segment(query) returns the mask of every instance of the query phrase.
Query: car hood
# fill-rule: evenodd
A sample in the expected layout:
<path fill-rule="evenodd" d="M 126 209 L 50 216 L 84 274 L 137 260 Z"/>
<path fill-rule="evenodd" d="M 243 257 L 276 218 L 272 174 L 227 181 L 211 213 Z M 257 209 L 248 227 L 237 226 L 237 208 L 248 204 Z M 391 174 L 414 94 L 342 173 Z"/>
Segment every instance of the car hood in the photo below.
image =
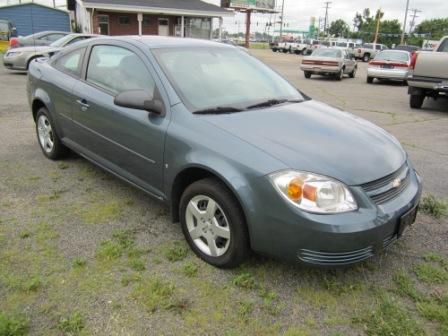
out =
<path fill-rule="evenodd" d="M 256 147 L 282 162 L 289 168 L 322 174 L 339 180 L 349 185 L 358 185 L 373 181 L 395 172 L 403 165 L 406 159 L 406 154 L 399 142 L 387 132 L 371 123 L 355 116 L 315 101 L 307 101 L 302 103 L 280 105 L 275 107 L 232 114 L 205 116 L 205 120 Z"/>

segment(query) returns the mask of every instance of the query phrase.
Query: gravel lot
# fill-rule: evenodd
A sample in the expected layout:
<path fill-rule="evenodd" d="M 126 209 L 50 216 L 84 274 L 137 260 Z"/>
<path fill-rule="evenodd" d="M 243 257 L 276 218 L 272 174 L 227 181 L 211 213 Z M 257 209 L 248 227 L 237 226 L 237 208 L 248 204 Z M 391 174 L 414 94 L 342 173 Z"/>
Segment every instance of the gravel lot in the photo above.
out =
<path fill-rule="evenodd" d="M 64 161 L 52 162 L 45 159 L 38 146 L 25 92 L 26 75 L 7 71 L 0 65 L 0 336 L 7 335 L 7 327 L 33 335 L 290 335 L 448 335 L 448 223 L 446 217 L 439 219 L 421 213 L 403 238 L 386 253 L 356 267 L 334 271 L 301 268 L 256 256 L 240 269 L 229 271 L 217 270 L 196 259 L 185 246 L 179 225 L 170 222 L 167 209 L 148 196 L 102 171 L 74 154 Z M 448 100 L 427 101 L 421 111 L 410 110 L 406 86 L 388 83 L 366 84 L 366 64 L 360 62 L 357 78 L 338 81 L 317 77 L 307 80 L 298 69 L 300 56 L 275 53 L 265 50 L 253 50 L 253 54 L 273 67 L 309 96 L 369 120 L 391 132 L 405 147 L 424 180 L 424 192 L 439 199 L 448 198 Z"/>

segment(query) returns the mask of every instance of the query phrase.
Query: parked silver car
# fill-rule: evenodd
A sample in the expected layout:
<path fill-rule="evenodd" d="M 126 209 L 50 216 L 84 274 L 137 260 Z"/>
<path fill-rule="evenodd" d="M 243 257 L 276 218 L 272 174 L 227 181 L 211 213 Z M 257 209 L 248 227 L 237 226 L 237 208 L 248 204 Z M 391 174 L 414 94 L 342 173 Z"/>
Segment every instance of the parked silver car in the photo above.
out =
<path fill-rule="evenodd" d="M 53 31 L 45 31 L 26 36 L 14 37 L 10 39 L 10 48 L 16 48 L 28 46 L 47 46 L 69 34 L 71 32 Z"/>
<path fill-rule="evenodd" d="M 411 55 L 408 51 L 398 50 L 387 50 L 379 53 L 376 56 L 369 64 L 367 72 L 367 81 L 369 84 L 373 83 L 374 79 L 393 80 L 403 81 L 405 84 L 410 71 Z"/>
<path fill-rule="evenodd" d="M 4 66 L 9 69 L 14 70 L 27 71 L 29 67 L 30 62 L 34 59 L 45 56 L 51 56 L 59 51 L 63 48 L 74 43 L 97 36 L 92 34 L 70 34 L 54 42 L 48 46 L 30 47 L 26 47 L 10 49 L 7 52 L 4 56 L 3 59 Z"/>
<path fill-rule="evenodd" d="M 346 73 L 352 78 L 355 77 L 357 70 L 357 63 L 354 59 L 353 54 L 348 50 L 336 48 L 319 48 L 314 51 L 311 56 L 304 57 L 301 64 L 301 68 L 304 72 L 305 78 L 311 78 L 312 74 L 337 77 L 336 78 L 341 81 Z"/>

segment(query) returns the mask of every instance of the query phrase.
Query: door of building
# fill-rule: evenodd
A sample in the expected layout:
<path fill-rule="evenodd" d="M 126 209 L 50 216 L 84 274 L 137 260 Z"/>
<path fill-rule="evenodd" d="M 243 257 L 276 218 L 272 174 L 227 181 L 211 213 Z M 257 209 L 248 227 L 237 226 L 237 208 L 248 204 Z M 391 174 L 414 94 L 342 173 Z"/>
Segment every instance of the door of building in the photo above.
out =
<path fill-rule="evenodd" d="M 169 20 L 165 18 L 159 18 L 158 21 L 158 35 L 161 36 L 169 36 Z"/>
<path fill-rule="evenodd" d="M 98 15 L 99 29 L 99 34 L 104 35 L 109 35 L 109 16 L 107 15 Z"/>

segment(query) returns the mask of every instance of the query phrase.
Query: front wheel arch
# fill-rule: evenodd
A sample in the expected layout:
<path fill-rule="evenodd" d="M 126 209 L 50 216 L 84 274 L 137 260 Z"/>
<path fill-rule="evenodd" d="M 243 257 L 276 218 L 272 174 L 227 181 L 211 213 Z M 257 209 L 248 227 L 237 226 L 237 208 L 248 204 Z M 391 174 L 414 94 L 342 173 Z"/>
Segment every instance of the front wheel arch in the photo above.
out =
<path fill-rule="evenodd" d="M 172 220 L 174 223 L 179 222 L 180 218 L 179 219 L 180 202 L 183 192 L 192 184 L 200 180 L 208 178 L 214 178 L 218 180 L 229 189 L 237 201 L 239 205 L 248 229 L 247 216 L 241 199 L 231 184 L 222 176 L 216 172 L 206 167 L 198 165 L 194 165 L 185 168 L 179 172 L 173 180 L 170 197 L 170 204 Z M 249 236 L 250 238 L 250 231 Z"/>
<path fill-rule="evenodd" d="M 42 108 L 48 108 L 43 101 L 39 99 L 35 99 L 32 104 L 32 112 L 33 118 L 36 123 L 37 119 L 37 115 L 38 111 Z"/>

